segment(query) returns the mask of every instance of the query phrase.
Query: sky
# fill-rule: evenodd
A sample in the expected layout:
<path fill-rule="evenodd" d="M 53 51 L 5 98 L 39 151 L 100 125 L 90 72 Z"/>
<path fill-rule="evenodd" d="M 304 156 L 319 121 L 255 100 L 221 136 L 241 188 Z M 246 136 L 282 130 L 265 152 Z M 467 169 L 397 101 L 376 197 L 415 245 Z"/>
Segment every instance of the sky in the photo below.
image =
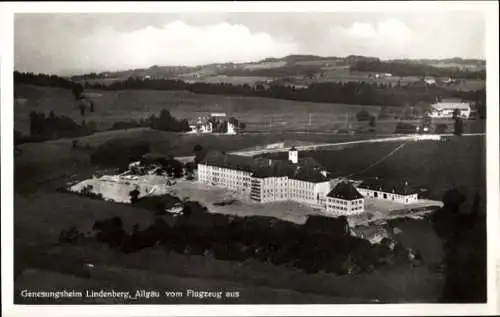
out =
<path fill-rule="evenodd" d="M 14 21 L 14 50 L 16 70 L 64 75 L 80 73 L 110 71 L 149 67 L 155 65 L 181 65 L 192 66 L 213 63 L 257 61 L 269 57 L 281 57 L 292 54 L 310 54 L 324 56 L 343 56 L 354 55 L 375 56 L 383 59 L 406 58 L 445 58 L 456 57 L 485 59 L 485 21 L 480 11 L 441 11 L 437 12 L 399 13 L 393 12 L 267 13 L 126 13 L 16 14 Z"/>

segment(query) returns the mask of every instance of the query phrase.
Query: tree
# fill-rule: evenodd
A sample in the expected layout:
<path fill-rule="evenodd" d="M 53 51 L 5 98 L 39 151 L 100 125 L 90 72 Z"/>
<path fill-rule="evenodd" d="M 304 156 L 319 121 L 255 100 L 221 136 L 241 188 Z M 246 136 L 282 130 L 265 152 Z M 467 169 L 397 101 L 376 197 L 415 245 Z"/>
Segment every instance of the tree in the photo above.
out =
<path fill-rule="evenodd" d="M 389 119 L 391 116 L 390 112 L 387 106 L 383 106 L 378 116 L 378 119 L 381 120 Z"/>
<path fill-rule="evenodd" d="M 194 155 L 195 153 L 194 163 L 197 164 L 202 160 L 204 159 L 206 155 L 206 151 L 205 150 L 201 145 L 197 144 L 194 148 Z"/>
<path fill-rule="evenodd" d="M 440 134 L 445 133 L 448 127 L 446 124 L 442 123 L 438 124 L 437 124 L 435 129 L 435 133 Z"/>
<path fill-rule="evenodd" d="M 464 126 L 463 125 L 463 119 L 459 117 L 457 117 L 455 118 L 454 129 L 454 134 L 458 136 L 461 136 L 463 133 Z"/>
<path fill-rule="evenodd" d="M 85 105 L 82 103 L 80 103 L 79 106 L 80 113 L 82 117 L 85 116 Z"/>
<path fill-rule="evenodd" d="M 139 192 L 138 188 L 135 188 L 135 189 L 129 192 L 129 195 L 131 204 L 135 204 L 138 201 L 140 192 Z"/>
<path fill-rule="evenodd" d="M 375 116 L 371 116 L 371 118 L 369 120 L 369 126 L 371 127 L 375 127 L 376 125 L 376 118 Z"/>
<path fill-rule="evenodd" d="M 373 117 L 369 112 L 365 110 L 360 110 L 356 115 L 357 120 L 360 121 L 369 121 Z"/>
<path fill-rule="evenodd" d="M 444 248 L 445 278 L 445 283 L 441 300 L 447 302 L 486 302 L 486 237 L 485 232 L 486 220 L 483 213 L 477 211 L 480 207 L 480 195 L 475 195 L 471 212 L 462 209 L 467 197 L 457 189 L 452 189 L 447 192 L 443 198 L 444 207 L 433 214 L 432 221 L 437 234 L 443 240 Z"/>
<path fill-rule="evenodd" d="M 84 91 L 84 89 L 82 85 L 78 83 L 74 85 L 72 91 L 74 96 L 76 100 L 78 100 L 82 98 L 82 95 Z"/>

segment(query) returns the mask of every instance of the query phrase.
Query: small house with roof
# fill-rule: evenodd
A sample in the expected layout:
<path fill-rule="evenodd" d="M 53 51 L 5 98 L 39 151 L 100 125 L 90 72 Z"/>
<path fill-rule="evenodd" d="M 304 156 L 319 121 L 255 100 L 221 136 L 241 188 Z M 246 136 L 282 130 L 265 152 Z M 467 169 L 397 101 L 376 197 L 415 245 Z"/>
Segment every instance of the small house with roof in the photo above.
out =
<path fill-rule="evenodd" d="M 341 182 L 336 185 L 334 189 L 330 191 L 327 195 L 326 208 L 327 213 L 337 216 L 345 216 L 357 214 L 360 214 L 364 212 L 364 198 L 362 194 L 349 182 Z"/>
<path fill-rule="evenodd" d="M 402 182 L 398 182 L 390 181 L 376 178 L 372 179 L 366 180 L 359 185 L 357 189 L 364 197 L 380 199 L 393 201 L 405 204 L 409 204 L 418 201 L 418 191 L 413 188 L 409 186 L 407 181 Z"/>

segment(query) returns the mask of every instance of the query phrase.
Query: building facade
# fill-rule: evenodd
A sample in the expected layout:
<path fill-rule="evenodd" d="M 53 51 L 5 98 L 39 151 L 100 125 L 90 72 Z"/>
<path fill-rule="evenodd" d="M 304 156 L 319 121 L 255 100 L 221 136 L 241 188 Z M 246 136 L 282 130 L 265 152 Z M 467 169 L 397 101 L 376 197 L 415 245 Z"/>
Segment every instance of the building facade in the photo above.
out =
<path fill-rule="evenodd" d="M 331 190 L 331 185 L 326 173 L 319 165 L 314 163 L 311 159 L 299 160 L 297 151 L 293 149 L 289 151 L 288 161 L 257 159 L 232 155 L 209 153 L 206 159 L 198 164 L 198 178 L 199 182 L 214 186 L 220 186 L 235 191 L 248 193 L 252 200 L 263 203 L 268 202 L 289 200 L 314 206 L 323 207 L 326 202 L 326 196 Z"/>
<path fill-rule="evenodd" d="M 462 102 L 439 102 L 431 105 L 431 109 L 430 116 L 434 118 L 452 118 L 455 110 L 458 110 L 461 118 L 468 119 L 471 113 L 471 108 L 470 103 Z"/>
<path fill-rule="evenodd" d="M 342 182 L 337 184 L 333 190 L 327 194 L 326 208 L 327 213 L 337 216 L 345 216 L 359 214 L 363 213 L 365 211 L 364 204 L 365 200 L 363 196 L 351 183 L 347 182 Z"/>
<path fill-rule="evenodd" d="M 204 164 L 198 164 L 198 180 L 203 183 L 214 186 L 221 186 L 227 188 L 231 190 L 243 192 L 250 192 L 251 182 L 251 172 L 247 172 L 247 171 Z"/>
<path fill-rule="evenodd" d="M 370 179 L 372 180 L 367 180 L 360 184 L 357 189 L 364 197 L 373 198 L 383 200 L 393 201 L 404 204 L 410 204 L 416 202 L 418 199 L 418 191 L 410 187 L 407 182 L 392 182 L 384 180 L 378 179 Z"/>

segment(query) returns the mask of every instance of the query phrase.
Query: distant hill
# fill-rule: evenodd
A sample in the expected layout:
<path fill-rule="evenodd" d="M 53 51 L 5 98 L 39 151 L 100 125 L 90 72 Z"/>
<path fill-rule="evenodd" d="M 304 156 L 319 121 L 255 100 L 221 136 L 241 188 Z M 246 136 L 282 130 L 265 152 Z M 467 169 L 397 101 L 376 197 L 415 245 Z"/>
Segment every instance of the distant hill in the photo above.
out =
<path fill-rule="evenodd" d="M 312 77 L 326 71 L 353 70 L 359 70 L 365 72 L 375 72 L 386 69 L 390 69 L 389 65 L 399 64 L 408 64 L 410 72 L 404 75 L 421 76 L 429 73 L 440 74 L 457 73 L 458 70 L 462 72 L 485 72 L 485 61 L 476 59 L 463 59 L 458 57 L 443 59 L 402 59 L 384 60 L 374 57 L 355 55 L 351 55 L 344 57 L 294 54 L 278 58 L 270 57 L 259 61 L 243 63 L 217 63 L 195 66 L 163 66 L 155 65 L 148 68 L 124 70 L 120 71 L 85 74 L 71 77 L 73 81 L 85 80 L 110 79 L 125 79 L 131 77 L 138 77 L 156 79 L 201 80 L 208 78 L 220 76 L 231 76 L 280 78 L 294 76 Z M 373 69 L 365 67 L 367 65 L 378 65 Z M 418 71 L 419 67 L 426 71 Z M 475 74 L 474 78 L 482 77 Z M 363 67 L 359 67 L 360 63 Z"/>

